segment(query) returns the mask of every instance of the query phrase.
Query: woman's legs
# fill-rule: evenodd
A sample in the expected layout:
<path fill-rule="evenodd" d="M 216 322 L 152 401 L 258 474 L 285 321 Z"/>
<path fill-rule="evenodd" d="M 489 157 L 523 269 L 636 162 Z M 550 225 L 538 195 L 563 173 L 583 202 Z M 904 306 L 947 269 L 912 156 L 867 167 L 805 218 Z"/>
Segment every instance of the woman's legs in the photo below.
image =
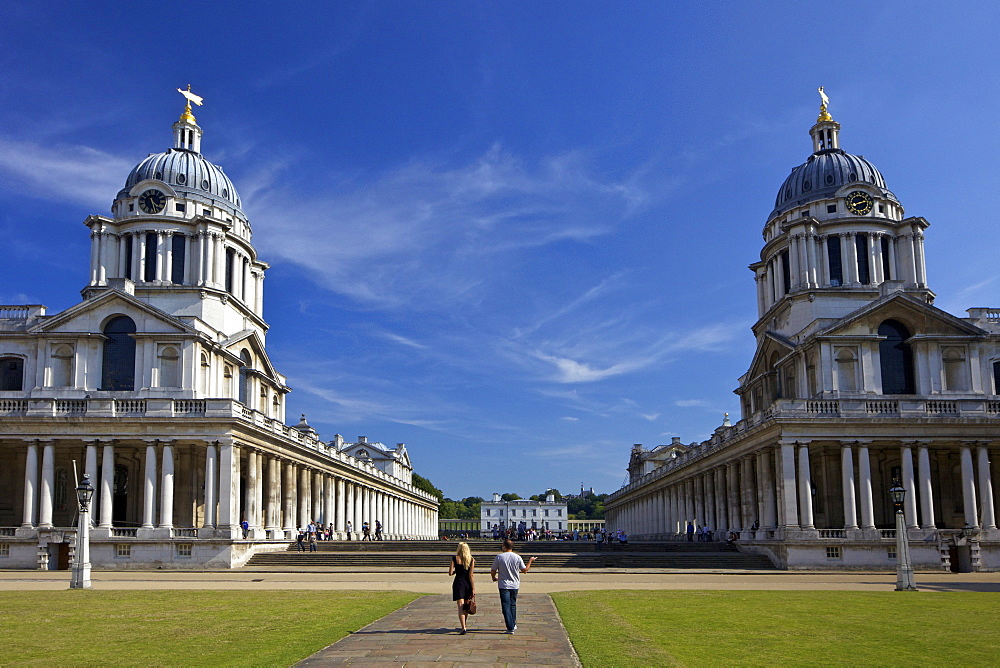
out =
<path fill-rule="evenodd" d="M 467 617 L 467 613 L 464 608 L 465 603 L 465 599 L 459 599 L 456 601 L 457 605 L 458 616 L 460 623 L 461 628 L 464 632 L 466 629 Z"/>

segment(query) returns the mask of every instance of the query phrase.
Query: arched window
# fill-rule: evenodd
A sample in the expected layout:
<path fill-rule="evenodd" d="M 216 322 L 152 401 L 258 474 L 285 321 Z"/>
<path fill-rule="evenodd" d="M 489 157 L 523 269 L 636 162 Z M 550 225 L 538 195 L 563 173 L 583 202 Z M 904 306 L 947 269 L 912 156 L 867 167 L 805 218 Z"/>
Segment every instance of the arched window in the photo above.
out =
<path fill-rule="evenodd" d="M 953 391 L 967 391 L 969 387 L 964 350 L 959 348 L 947 348 L 943 350 L 942 357 L 945 379 L 945 389 Z"/>
<path fill-rule="evenodd" d="M 883 394 L 915 394 L 915 381 L 911 348 L 906 341 L 911 335 L 905 326 L 894 320 L 887 320 L 878 327 L 878 335 L 884 339 L 879 343 L 880 364 Z"/>
<path fill-rule="evenodd" d="M 179 380 L 179 361 L 180 357 L 177 348 L 170 346 L 161 346 L 158 354 L 159 374 L 159 381 L 158 385 L 161 387 L 177 387 L 180 385 Z"/>
<path fill-rule="evenodd" d="M 249 377 L 248 373 L 252 363 L 251 354 L 244 348 L 239 355 L 242 361 L 239 371 L 239 388 L 238 401 L 248 406 L 249 388 Z"/>
<path fill-rule="evenodd" d="M 836 351 L 837 389 L 843 392 L 853 392 L 857 390 L 857 372 L 856 357 L 851 349 L 843 348 Z"/>
<path fill-rule="evenodd" d="M 73 347 L 67 344 L 62 344 L 54 347 L 51 356 L 50 366 L 51 370 L 50 382 L 49 385 L 53 387 L 66 387 L 71 386 L 73 366 Z"/>
<path fill-rule="evenodd" d="M 23 359 L 16 357 L 5 357 L 0 359 L 0 386 L 0 390 L 15 391 L 19 391 L 23 390 Z"/>
<path fill-rule="evenodd" d="M 207 354 L 203 352 L 200 355 L 200 373 L 201 393 L 207 396 L 209 394 L 210 380 L 210 365 Z"/>
<path fill-rule="evenodd" d="M 130 391 L 134 389 L 135 371 L 135 356 L 136 346 L 135 339 L 130 335 L 136 332 L 135 322 L 127 316 L 118 316 L 109 321 L 105 327 L 103 332 L 106 338 L 104 343 L 101 390 L 123 390 Z"/>
<path fill-rule="evenodd" d="M 223 392 L 224 396 L 231 397 L 233 393 L 232 382 L 233 376 L 232 367 L 227 364 L 224 367 L 223 377 L 224 375 L 224 385 Z"/>
<path fill-rule="evenodd" d="M 263 385 L 261 385 L 260 390 L 259 404 L 259 408 L 260 412 L 266 415 L 267 413 L 267 404 L 268 392 L 267 388 Z"/>

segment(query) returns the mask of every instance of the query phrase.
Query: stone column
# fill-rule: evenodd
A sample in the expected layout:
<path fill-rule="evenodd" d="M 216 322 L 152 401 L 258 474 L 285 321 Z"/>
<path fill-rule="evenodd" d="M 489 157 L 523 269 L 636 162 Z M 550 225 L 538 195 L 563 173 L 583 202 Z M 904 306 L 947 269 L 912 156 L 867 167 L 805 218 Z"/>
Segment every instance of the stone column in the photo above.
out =
<path fill-rule="evenodd" d="M 238 512 L 239 486 L 239 480 L 237 470 L 239 450 L 232 442 L 220 442 L 219 463 L 219 512 L 217 528 L 228 532 L 231 536 L 235 535 L 239 520 L 236 516 Z"/>
<path fill-rule="evenodd" d="M 322 473 L 318 471 L 313 474 L 312 498 L 313 502 L 313 518 L 317 523 L 325 526 L 326 522 L 326 517 L 324 513 L 324 498 L 326 493 L 324 489 L 324 477 Z"/>
<path fill-rule="evenodd" d="M 935 516 L 933 506 L 933 496 L 929 458 L 928 445 L 922 444 L 918 446 L 918 484 L 920 493 L 922 528 L 927 529 L 932 529 L 936 528 Z"/>
<path fill-rule="evenodd" d="M 111 528 L 113 520 L 113 500 L 115 465 L 114 445 L 105 442 L 103 449 L 101 468 L 100 499 L 100 528 Z"/>
<path fill-rule="evenodd" d="M 787 529 L 797 529 L 799 525 L 797 506 L 797 496 L 794 443 L 780 443 L 780 496 L 779 521 L 780 525 Z"/>
<path fill-rule="evenodd" d="M 906 523 L 908 529 L 918 528 L 916 520 L 916 488 L 914 480 L 913 464 L 911 447 L 906 444 L 901 445 L 902 474 L 903 478 L 902 485 L 907 492 L 904 501 L 904 512 Z"/>
<path fill-rule="evenodd" d="M 805 529 L 814 529 L 813 510 L 811 492 L 812 491 L 808 444 L 799 444 L 799 500 L 801 508 L 801 527 Z"/>
<path fill-rule="evenodd" d="M 981 525 L 983 529 L 996 529 L 996 524 L 990 465 L 986 444 L 980 444 L 977 449 L 979 491 L 981 506 Z"/>
<path fill-rule="evenodd" d="M 345 520 L 344 531 L 348 530 L 346 525 L 347 521 L 351 523 L 351 534 L 357 529 L 357 524 L 355 510 L 355 492 L 353 482 L 345 480 L 344 484 L 345 488 Z"/>
<path fill-rule="evenodd" d="M 297 477 L 295 469 L 295 464 L 289 461 L 285 461 L 281 464 L 284 470 L 284 483 L 283 487 L 284 501 L 283 528 L 286 538 L 290 539 L 294 538 L 296 527 L 297 494 L 296 483 Z"/>
<path fill-rule="evenodd" d="M 165 443 L 162 448 L 160 515 L 160 528 L 173 529 L 173 522 L 174 484 L 175 472 L 173 448 L 169 443 Z"/>
<path fill-rule="evenodd" d="M 300 471 L 299 480 L 299 511 L 298 528 L 306 528 L 311 520 L 310 515 L 312 511 L 311 496 L 311 478 L 309 470 L 303 466 Z"/>
<path fill-rule="evenodd" d="M 265 522 L 265 530 L 269 538 L 275 538 L 280 530 L 280 498 L 281 488 L 280 463 L 275 457 L 267 457 L 267 506 Z"/>
<path fill-rule="evenodd" d="M 345 526 L 347 515 L 347 500 L 345 482 L 344 478 L 338 477 L 336 480 L 337 506 L 335 525 L 335 529 L 339 532 L 346 531 Z"/>
<path fill-rule="evenodd" d="M 977 508 L 975 486 L 975 482 L 971 449 L 969 445 L 963 444 L 960 451 L 961 463 L 961 481 L 962 485 L 964 508 L 964 517 L 965 523 L 973 527 L 978 527 L 979 523 L 977 515 Z"/>
<path fill-rule="evenodd" d="M 98 441 L 96 439 L 88 442 L 86 447 L 84 473 L 89 476 L 89 479 L 96 492 L 98 481 L 97 452 L 97 445 Z M 95 515 L 96 506 L 99 501 L 99 497 L 94 497 L 90 510 L 92 519 Z M 75 487 L 81 481 L 76 481 Z M 75 497 L 75 492 L 69 495 Z"/>
<path fill-rule="evenodd" d="M 706 505 L 704 501 L 704 489 L 703 478 L 701 475 L 697 475 L 692 482 L 695 504 L 695 510 L 694 514 L 697 519 L 697 525 L 705 526 L 706 509 Z"/>
<path fill-rule="evenodd" d="M 332 476 L 323 474 L 324 482 L 324 525 L 328 526 L 335 523 L 336 511 L 335 482 Z"/>
<path fill-rule="evenodd" d="M 38 487 L 38 464 L 37 445 L 33 442 L 27 443 L 25 469 L 22 526 L 24 528 L 33 528 L 36 520 L 36 491 Z"/>
<path fill-rule="evenodd" d="M 775 529 L 777 525 L 776 506 L 776 495 L 773 471 L 773 457 L 770 451 L 763 451 L 758 453 L 757 460 L 759 479 L 759 488 L 762 508 L 761 513 L 761 527 L 771 530 Z"/>
<path fill-rule="evenodd" d="M 859 442 L 858 457 L 861 528 L 867 530 L 875 529 L 874 521 L 873 502 L 872 481 L 869 450 L 865 442 Z"/>
<path fill-rule="evenodd" d="M 740 493 L 740 506 L 742 522 L 743 538 L 751 538 L 750 530 L 755 521 L 759 524 L 759 520 L 756 515 L 757 511 L 757 506 L 752 456 L 744 456 L 739 461 L 741 478 Z"/>
<path fill-rule="evenodd" d="M 842 475 L 842 493 L 845 530 L 858 529 L 856 502 L 853 457 L 853 450 L 850 443 L 842 443 L 841 457 Z"/>
<path fill-rule="evenodd" d="M 203 528 L 215 528 L 217 519 L 217 490 L 218 472 L 217 449 L 215 443 L 206 444 L 206 459 L 204 483 L 204 495 L 205 515 Z"/>
<path fill-rule="evenodd" d="M 726 476 L 728 511 L 728 531 L 734 531 L 741 528 L 740 505 L 740 499 L 738 481 L 738 472 L 739 460 L 727 462 L 726 467 Z"/>
<path fill-rule="evenodd" d="M 43 441 L 43 448 L 39 502 L 38 524 L 39 528 L 51 528 L 53 516 L 53 497 L 55 486 L 54 445 L 53 441 Z"/>
<path fill-rule="evenodd" d="M 156 484 L 157 468 L 157 449 L 155 444 L 147 444 L 145 455 L 145 465 L 142 525 L 143 528 L 154 528 Z"/>

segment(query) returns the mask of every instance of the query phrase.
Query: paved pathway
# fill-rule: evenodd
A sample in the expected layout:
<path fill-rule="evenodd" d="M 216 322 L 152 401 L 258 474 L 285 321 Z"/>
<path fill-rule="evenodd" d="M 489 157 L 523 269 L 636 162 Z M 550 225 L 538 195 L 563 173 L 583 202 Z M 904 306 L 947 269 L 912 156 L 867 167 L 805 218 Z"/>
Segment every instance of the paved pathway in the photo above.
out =
<path fill-rule="evenodd" d="M 477 594 L 478 614 L 469 618 L 467 635 L 459 635 L 456 608 L 449 595 L 424 596 L 307 658 L 296 665 L 310 668 L 331 665 L 400 666 L 410 668 L 433 665 L 439 668 L 473 665 L 479 668 L 486 666 L 581 666 L 551 599 L 547 594 L 520 594 L 517 604 L 517 631 L 512 635 L 505 635 L 498 594 Z"/>

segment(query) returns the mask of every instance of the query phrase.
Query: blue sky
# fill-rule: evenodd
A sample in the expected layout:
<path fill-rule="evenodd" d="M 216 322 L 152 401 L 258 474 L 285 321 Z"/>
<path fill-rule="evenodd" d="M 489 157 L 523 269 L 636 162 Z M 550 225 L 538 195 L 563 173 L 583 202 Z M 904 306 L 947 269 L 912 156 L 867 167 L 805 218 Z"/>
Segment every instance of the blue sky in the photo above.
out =
<path fill-rule="evenodd" d="M 926 216 L 928 270 L 937 305 L 959 315 L 972 306 L 999 306 L 995 244 L 1000 63 L 997 3 L 682 3 L 665 2 L 208 3 L 5 2 L 0 9 L 0 227 L 3 237 L 0 303 L 44 303 L 54 312 L 75 304 L 88 276 L 89 239 L 81 222 L 90 213 L 104 214 L 134 163 L 171 145 L 170 126 L 184 106 L 175 89 L 190 84 L 206 103 L 195 112 L 204 131 L 203 152 L 233 178 L 253 225 L 259 256 L 272 265 L 264 285 L 269 354 L 290 383 L 289 420 L 304 412 L 327 440 L 335 434 L 408 444 L 416 469 L 453 497 L 589 487 L 605 493 L 622 485 L 630 444 L 704 440 L 739 405 L 732 391 L 752 358 L 756 289 L 747 265 L 759 258 L 761 230 L 783 178 L 812 151 L 808 131 L 818 112 L 817 86 L 825 85 L 845 149 L 877 164 L 909 215 Z"/>

